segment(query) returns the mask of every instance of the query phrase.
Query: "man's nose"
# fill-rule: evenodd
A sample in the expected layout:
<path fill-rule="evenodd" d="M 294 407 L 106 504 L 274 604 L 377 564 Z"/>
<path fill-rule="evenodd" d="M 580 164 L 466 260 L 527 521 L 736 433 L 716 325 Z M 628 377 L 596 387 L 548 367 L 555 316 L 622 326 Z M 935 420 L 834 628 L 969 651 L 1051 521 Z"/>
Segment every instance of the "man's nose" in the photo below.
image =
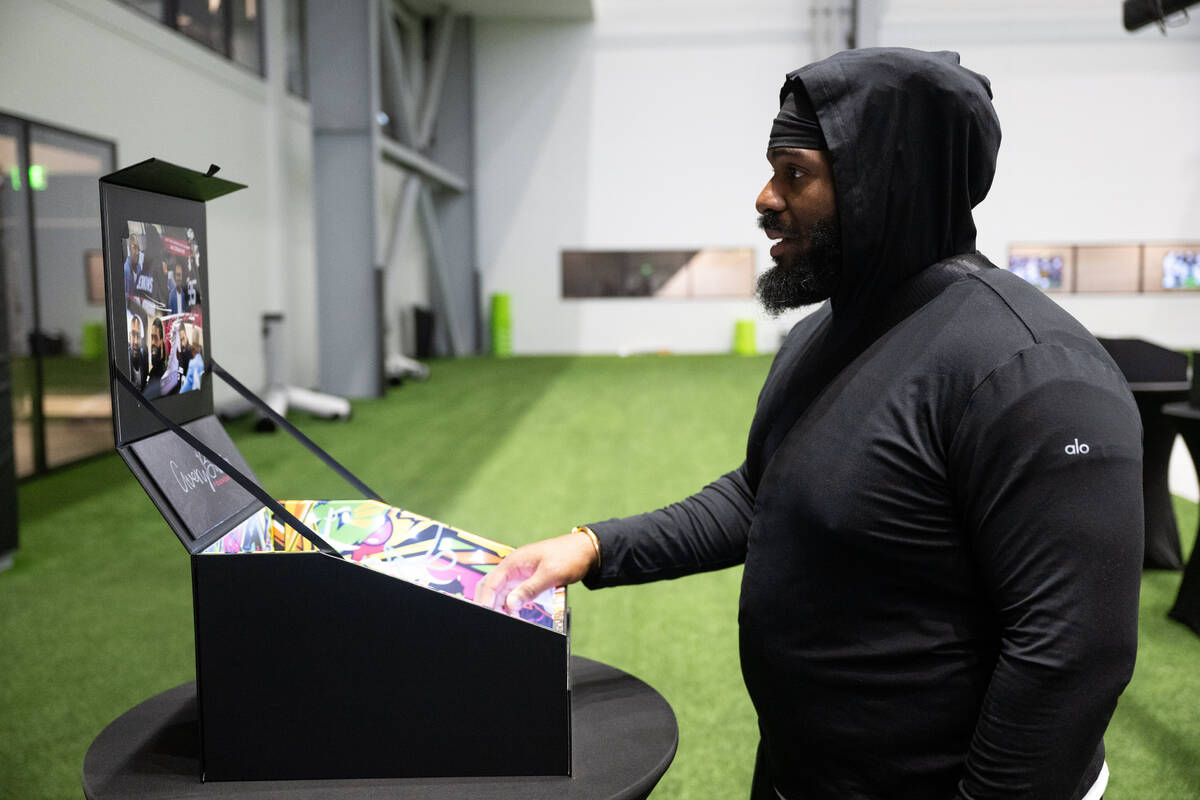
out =
<path fill-rule="evenodd" d="M 782 212 L 785 207 L 781 197 L 775 190 L 773 184 L 773 179 L 770 179 L 764 186 L 757 197 L 755 205 L 756 209 L 759 214 L 763 214 L 769 211 Z"/>

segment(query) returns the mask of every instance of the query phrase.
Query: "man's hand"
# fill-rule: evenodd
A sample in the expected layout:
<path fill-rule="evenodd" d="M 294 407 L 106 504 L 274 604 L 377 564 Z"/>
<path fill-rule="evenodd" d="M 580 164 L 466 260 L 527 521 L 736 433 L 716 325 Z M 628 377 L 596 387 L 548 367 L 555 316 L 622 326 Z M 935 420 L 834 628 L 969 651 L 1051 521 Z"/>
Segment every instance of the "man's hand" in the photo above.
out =
<path fill-rule="evenodd" d="M 575 582 L 586 576 L 596 563 L 597 555 L 589 536 L 581 533 L 572 533 L 520 547 L 508 555 L 478 584 L 475 594 L 475 602 L 512 614 L 517 613 L 522 607 L 548 588 Z"/>

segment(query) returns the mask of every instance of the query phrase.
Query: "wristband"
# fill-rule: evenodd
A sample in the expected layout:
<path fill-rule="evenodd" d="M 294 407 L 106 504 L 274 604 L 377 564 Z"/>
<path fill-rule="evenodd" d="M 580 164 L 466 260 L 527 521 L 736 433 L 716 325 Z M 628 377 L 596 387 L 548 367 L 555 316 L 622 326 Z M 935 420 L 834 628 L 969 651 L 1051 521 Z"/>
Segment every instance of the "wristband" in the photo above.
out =
<path fill-rule="evenodd" d="M 587 526 L 577 526 L 572 529 L 571 533 L 579 533 L 587 536 L 590 540 L 596 556 L 596 562 L 594 570 L 598 571 L 600 569 L 602 556 L 598 538 L 594 532 Z"/>

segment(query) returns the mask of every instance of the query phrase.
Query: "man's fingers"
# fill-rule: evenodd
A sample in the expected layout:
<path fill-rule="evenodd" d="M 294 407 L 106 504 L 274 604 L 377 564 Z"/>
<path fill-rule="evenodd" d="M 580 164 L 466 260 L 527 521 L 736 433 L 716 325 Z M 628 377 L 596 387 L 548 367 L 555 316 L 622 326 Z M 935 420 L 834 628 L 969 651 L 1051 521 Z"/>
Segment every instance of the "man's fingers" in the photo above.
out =
<path fill-rule="evenodd" d="M 537 562 L 529 563 L 528 552 L 518 549 L 506 557 L 486 575 L 477 587 L 475 601 L 496 610 L 504 610 L 504 601 L 513 588 L 537 570 Z"/>
<path fill-rule="evenodd" d="M 537 561 L 535 569 L 513 588 L 507 594 L 504 604 L 510 613 L 515 614 L 527 604 L 534 600 L 546 590 L 555 586 L 572 581 L 563 574 L 562 568 L 557 559 L 543 557 Z"/>
<path fill-rule="evenodd" d="M 541 593 L 545 588 L 546 577 L 539 571 L 508 593 L 504 604 L 509 613 L 515 614 L 527 604 Z"/>
<path fill-rule="evenodd" d="M 492 607 L 494 599 L 496 594 L 489 581 L 491 576 L 495 571 L 494 569 L 489 575 L 484 577 L 476 587 L 474 597 L 475 602 L 485 606 Z"/>
<path fill-rule="evenodd" d="M 475 597 L 475 602 L 497 610 L 501 609 L 502 602 L 507 593 L 508 587 L 515 582 L 508 579 L 509 565 L 502 561 L 477 586 Z"/>

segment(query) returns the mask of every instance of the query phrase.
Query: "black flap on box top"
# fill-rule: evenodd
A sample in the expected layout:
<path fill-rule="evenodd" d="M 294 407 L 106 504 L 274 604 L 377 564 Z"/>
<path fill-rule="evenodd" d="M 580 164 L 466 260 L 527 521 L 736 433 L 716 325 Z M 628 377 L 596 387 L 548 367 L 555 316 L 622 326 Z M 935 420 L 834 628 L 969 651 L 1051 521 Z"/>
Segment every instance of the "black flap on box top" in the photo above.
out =
<path fill-rule="evenodd" d="M 100 187 L 116 449 L 191 555 L 202 767 L 206 779 L 227 780 L 570 774 L 569 634 L 545 628 L 329 554 L 317 552 L 226 553 L 210 544 L 272 500 L 262 493 L 258 501 L 239 481 L 260 492 L 252 472 L 212 410 L 212 364 L 205 203 L 243 186 L 152 159 L 102 178 Z M 241 476 L 234 480 L 183 437 L 190 436 Z M 248 269 L 251 265 L 230 263 L 213 269 Z"/>
<path fill-rule="evenodd" d="M 206 202 L 246 187 L 245 185 L 217 178 L 213 174 L 196 172 L 158 159 L 151 158 L 105 176 L 100 180 L 105 183 L 202 202 Z"/>

